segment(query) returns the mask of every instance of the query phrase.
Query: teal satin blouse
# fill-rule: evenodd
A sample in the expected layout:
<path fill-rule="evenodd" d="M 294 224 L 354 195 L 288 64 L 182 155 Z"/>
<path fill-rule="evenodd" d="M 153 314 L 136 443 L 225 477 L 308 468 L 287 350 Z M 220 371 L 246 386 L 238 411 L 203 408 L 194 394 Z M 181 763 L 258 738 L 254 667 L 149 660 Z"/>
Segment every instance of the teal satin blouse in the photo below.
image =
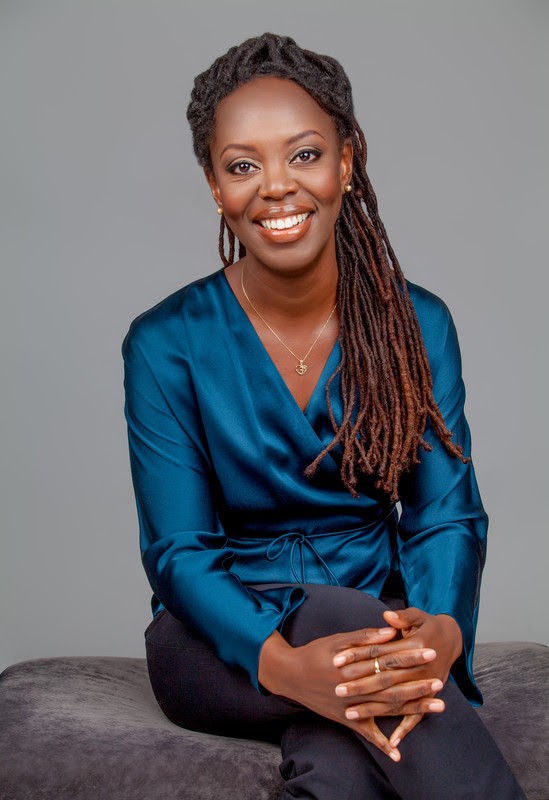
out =
<path fill-rule="evenodd" d="M 264 641 L 305 598 L 297 583 L 324 583 L 353 587 L 378 597 L 391 568 L 401 572 L 408 603 L 429 612 L 452 614 L 462 629 L 465 649 L 452 674 L 472 703 L 482 702 L 472 676 L 472 656 L 487 525 L 472 466 L 450 456 L 428 426 L 425 436 L 434 449 L 420 454 L 421 462 L 401 483 L 401 511 L 374 488 L 371 479 L 363 479 L 356 499 L 341 484 L 337 449 L 324 458 L 314 478 L 305 478 L 304 470 L 333 437 L 326 406 L 325 385 L 340 359 L 339 342 L 335 345 L 305 411 L 299 408 L 231 289 L 222 269 L 172 294 L 133 322 L 124 342 L 126 405 L 132 475 L 136 496 L 143 563 L 154 594 L 153 613 L 165 606 L 176 617 L 190 619 L 226 663 L 244 668 L 256 689 L 259 652 Z M 412 283 L 408 285 L 426 346 L 434 383 L 434 396 L 454 439 L 470 454 L 470 436 L 463 410 L 465 396 L 457 337 L 449 311 L 439 298 Z M 336 420 L 342 413 L 337 377 L 330 388 Z M 284 583 L 287 587 L 258 592 L 250 586 L 261 583 Z"/>

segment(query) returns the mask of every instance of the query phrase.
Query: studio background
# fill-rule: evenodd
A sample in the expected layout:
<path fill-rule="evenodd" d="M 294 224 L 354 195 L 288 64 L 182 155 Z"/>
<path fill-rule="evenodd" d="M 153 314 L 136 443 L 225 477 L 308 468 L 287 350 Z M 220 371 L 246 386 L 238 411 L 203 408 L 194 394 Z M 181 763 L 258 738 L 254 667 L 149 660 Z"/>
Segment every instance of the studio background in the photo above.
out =
<path fill-rule="evenodd" d="M 549 4 L 540 0 L 354 0 L 259 3 L 253 0 L 187 2 L 175 0 L 0 0 L 0 209 L 2 401 L 1 462 L 0 669 L 23 659 L 60 655 L 143 656 L 143 631 L 150 618 L 150 592 L 138 555 L 138 530 L 127 456 L 120 346 L 132 318 L 181 286 L 219 268 L 215 206 L 192 153 L 185 113 L 193 78 L 230 46 L 267 30 L 292 35 L 302 46 L 338 57 L 352 79 L 357 113 L 369 145 L 369 172 L 378 196 L 382 217 L 407 277 L 441 296 L 451 308 L 460 335 L 477 476 L 491 523 L 478 641 L 519 639 L 545 641 L 547 446 L 547 205 L 549 124 L 544 85 L 548 71 Z"/>

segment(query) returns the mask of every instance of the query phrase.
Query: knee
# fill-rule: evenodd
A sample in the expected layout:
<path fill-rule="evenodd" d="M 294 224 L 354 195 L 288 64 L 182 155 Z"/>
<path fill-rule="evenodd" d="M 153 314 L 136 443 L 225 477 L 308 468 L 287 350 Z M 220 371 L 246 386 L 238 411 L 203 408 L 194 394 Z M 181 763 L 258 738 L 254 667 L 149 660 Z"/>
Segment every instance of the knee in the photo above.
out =
<path fill-rule="evenodd" d="M 320 637 L 370 627 L 387 627 L 382 615 L 387 608 L 383 602 L 359 590 L 349 588 L 324 585 L 304 584 L 306 598 L 302 604 L 285 622 L 282 633 L 296 646 Z"/>

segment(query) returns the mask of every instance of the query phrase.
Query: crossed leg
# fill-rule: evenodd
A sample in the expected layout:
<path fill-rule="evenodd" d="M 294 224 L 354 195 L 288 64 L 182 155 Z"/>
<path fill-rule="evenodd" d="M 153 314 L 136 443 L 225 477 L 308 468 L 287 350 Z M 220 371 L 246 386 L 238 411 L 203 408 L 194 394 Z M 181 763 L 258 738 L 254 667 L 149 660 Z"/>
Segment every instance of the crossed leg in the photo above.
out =
<path fill-rule="evenodd" d="M 299 798 L 318 800 L 387 798 L 391 800 L 483 800 L 494 797 L 500 800 L 524 800 L 524 795 L 483 723 L 457 688 L 450 681 L 440 694 L 447 706 L 442 714 L 426 716 L 400 745 L 402 760 L 396 763 L 349 729 L 311 713 L 287 698 L 260 695 L 250 684 L 243 671 L 229 667 L 218 658 L 213 648 L 188 626 L 164 612 L 146 631 L 147 657 L 152 686 L 161 708 L 173 722 L 186 728 L 224 735 L 280 741 L 283 757 L 281 772 L 286 784 L 282 799 Z M 381 602 L 357 590 L 320 585 L 304 585 L 308 598 L 286 621 L 281 633 L 295 647 L 319 637 L 360 628 L 385 626 L 382 614 L 385 607 Z M 387 736 L 396 726 L 396 718 L 379 718 L 378 723 Z"/>

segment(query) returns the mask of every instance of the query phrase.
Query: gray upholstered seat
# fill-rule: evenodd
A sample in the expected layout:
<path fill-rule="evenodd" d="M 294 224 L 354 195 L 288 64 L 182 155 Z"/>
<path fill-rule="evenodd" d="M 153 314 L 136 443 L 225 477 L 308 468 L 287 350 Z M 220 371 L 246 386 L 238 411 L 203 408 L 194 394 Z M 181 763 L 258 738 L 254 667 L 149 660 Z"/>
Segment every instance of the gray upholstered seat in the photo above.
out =
<path fill-rule="evenodd" d="M 158 709 L 149 685 L 144 659 L 77 657 L 27 661 L 10 667 L 0 677 L 0 797 L 4 800 L 191 800 L 276 800 L 282 784 L 278 771 L 278 748 L 265 743 L 224 738 L 189 731 L 172 725 Z M 531 800 L 549 800 L 547 691 L 549 672 L 549 650 L 541 645 L 525 643 L 480 644 L 477 649 L 477 675 L 487 703 L 479 712 L 493 734 Z"/>

